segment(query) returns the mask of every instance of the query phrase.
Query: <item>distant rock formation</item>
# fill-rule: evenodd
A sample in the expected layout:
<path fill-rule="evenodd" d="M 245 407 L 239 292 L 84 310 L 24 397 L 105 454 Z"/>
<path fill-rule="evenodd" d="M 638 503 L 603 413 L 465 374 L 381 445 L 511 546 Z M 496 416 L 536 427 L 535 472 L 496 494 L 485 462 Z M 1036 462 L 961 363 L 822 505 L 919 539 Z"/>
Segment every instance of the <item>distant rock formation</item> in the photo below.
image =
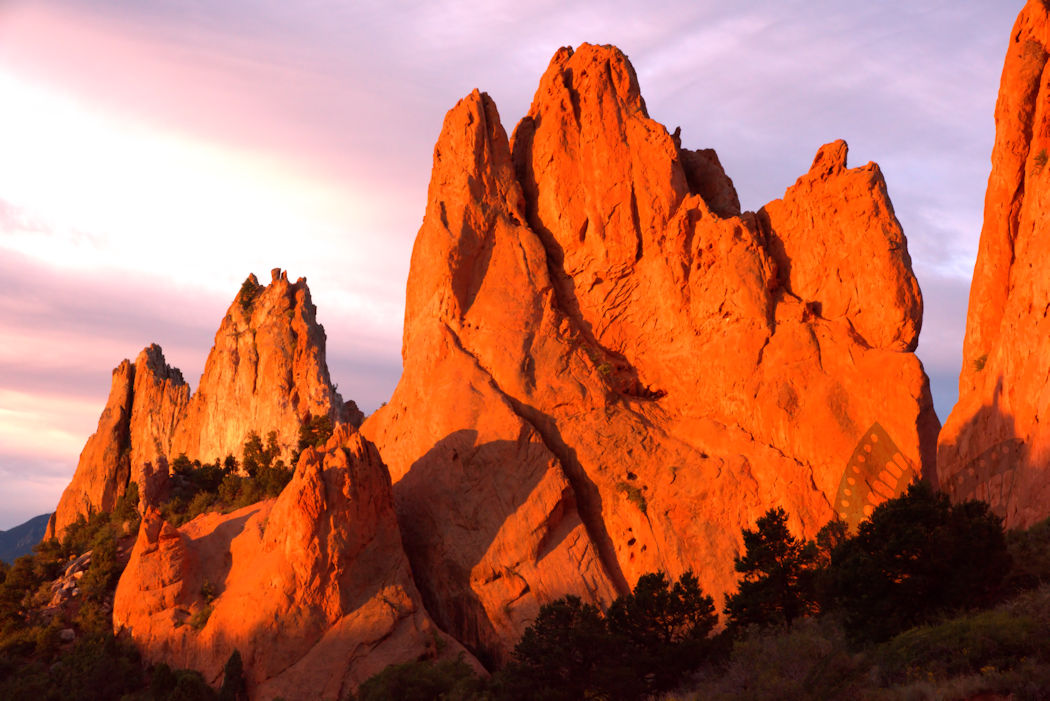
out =
<path fill-rule="evenodd" d="M 984 211 L 984 222 L 970 296 L 958 401 L 939 436 L 938 475 L 940 486 L 957 500 L 976 498 L 988 501 L 1009 527 L 1025 527 L 1050 515 L 1050 379 L 1047 372 L 1047 358 L 1050 353 L 1050 277 L 1045 273 L 1046 236 L 1050 235 L 1050 216 L 1047 204 L 1050 193 L 1050 84 L 1047 79 L 1050 50 L 1050 20 L 1045 2 L 1030 0 L 1018 16 L 1007 52 L 995 114 L 996 134 Z"/>
<path fill-rule="evenodd" d="M 174 424 L 189 400 L 189 388 L 179 371 L 167 365 L 160 347 L 154 344 L 143 350 L 133 364 L 124 359 L 114 370 L 109 398 L 100 418 L 97 431 L 87 440 L 72 480 L 65 490 L 48 524 L 45 538 L 59 537 L 78 517 L 111 510 L 126 490 L 129 483 L 140 475 L 144 464 L 168 453 Z"/>
<path fill-rule="evenodd" d="M 326 337 L 322 326 L 316 322 L 316 313 L 305 278 L 289 284 L 286 272 L 274 269 L 271 284 L 262 288 L 253 274 L 248 278 L 222 321 L 198 387 L 177 426 L 172 442 L 172 455 L 183 454 L 209 462 L 231 454 L 238 456 L 249 433 L 256 430 L 264 439 L 269 431 L 276 431 L 278 444 L 286 461 L 296 447 L 303 417 L 328 415 L 338 422 L 346 420 L 347 410 L 331 382 L 325 358 Z"/>
<path fill-rule="evenodd" d="M 253 698 L 344 698 L 351 689 L 389 664 L 412 661 L 425 654 L 455 656 L 464 649 L 435 627 L 421 605 L 401 543 L 394 510 L 389 476 L 376 449 L 348 426 L 339 427 L 322 452 L 309 448 L 302 456 L 292 481 L 277 499 L 258 503 L 228 514 L 207 513 L 176 530 L 154 510 L 148 510 L 127 567 L 118 586 L 114 603 L 114 628 L 135 640 L 147 659 L 200 670 L 208 681 L 219 684 L 225 662 L 234 650 L 240 650 Z"/>
<path fill-rule="evenodd" d="M 649 571 L 697 571 L 706 590 L 719 597 L 736 584 L 731 562 L 741 548 L 740 532 L 771 506 L 783 506 L 799 535 L 811 536 L 836 514 L 852 523 L 932 467 L 938 428 L 926 376 L 915 354 L 923 302 L 879 167 L 846 168 L 846 143 L 828 144 L 785 196 L 755 213 L 741 213 L 735 190 L 713 151 L 682 150 L 679 137 L 648 117 L 633 68 L 619 49 L 586 45 L 557 52 L 541 82 L 530 110 L 508 141 L 492 99 L 476 90 L 449 111 L 437 143 L 426 214 L 414 247 L 408 284 L 403 349 L 404 373 L 390 402 L 366 420 L 361 431 L 377 444 L 390 470 L 405 547 L 424 600 L 435 621 L 486 660 L 501 660 L 543 603 L 568 592 L 605 603 Z"/>
<path fill-rule="evenodd" d="M 182 453 L 207 463 L 231 454 L 239 458 L 243 444 L 253 430 L 264 437 L 274 430 L 282 456 L 287 462 L 297 446 L 301 423 L 309 416 L 329 416 L 336 422 L 361 419 L 353 401 L 345 404 L 331 383 L 325 359 L 325 332 L 318 322 L 305 278 L 289 284 L 286 274 L 275 268 L 270 285 L 263 287 L 252 274 L 245 282 L 221 324 L 196 393 L 192 395 L 179 370 L 167 365 L 160 347 L 152 344 L 141 352 L 133 365 L 125 359 L 114 371 L 111 393 L 95 434 L 87 441 L 71 484 L 66 489 L 48 526 L 47 537 L 59 536 L 78 516 L 111 510 L 132 480 L 140 483 L 140 495 L 149 492 L 143 484 L 147 467 L 165 472 L 169 460 Z"/>

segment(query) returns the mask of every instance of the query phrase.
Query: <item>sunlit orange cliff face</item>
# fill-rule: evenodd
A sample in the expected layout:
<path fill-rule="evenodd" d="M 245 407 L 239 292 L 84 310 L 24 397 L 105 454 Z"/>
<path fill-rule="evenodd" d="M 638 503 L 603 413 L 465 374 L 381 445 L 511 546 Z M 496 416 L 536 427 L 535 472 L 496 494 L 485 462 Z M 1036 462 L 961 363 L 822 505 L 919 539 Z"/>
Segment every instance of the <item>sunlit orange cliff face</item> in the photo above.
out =
<path fill-rule="evenodd" d="M 772 506 L 785 508 L 797 535 L 810 537 L 834 516 L 855 523 L 914 479 L 932 472 L 938 424 L 923 367 L 915 355 L 923 301 L 882 174 L 875 164 L 849 169 L 845 142 L 827 143 L 784 197 L 755 212 L 742 212 L 733 185 L 713 151 L 684 149 L 680 135 L 649 119 L 633 67 L 618 48 L 586 45 L 556 52 L 527 113 L 508 139 L 492 99 L 475 90 L 449 111 L 436 147 L 426 213 L 413 250 L 407 293 L 402 378 L 390 401 L 355 430 L 324 363 L 324 339 L 303 281 L 291 285 L 278 271 L 269 287 L 236 299 L 219 332 L 198 391 L 191 397 L 178 371 L 165 366 L 158 347 L 116 370 L 113 394 L 52 527 L 59 532 L 77 514 L 108 508 L 131 480 L 138 480 L 146 516 L 115 598 L 114 627 L 140 644 L 147 659 L 197 667 L 214 683 L 232 648 L 241 651 L 252 690 L 261 694 L 341 695 L 387 664 L 466 649 L 486 665 L 499 664 L 543 604 L 568 593 L 604 605 L 648 573 L 696 571 L 705 590 L 719 598 L 736 585 L 732 561 L 741 549 L 741 532 Z M 207 461 L 236 449 L 248 429 L 277 432 L 284 449 L 307 416 L 327 415 L 342 424 L 325 447 L 304 451 L 292 481 L 278 497 L 226 515 L 205 514 L 176 529 L 155 508 L 167 477 L 163 465 L 179 452 Z M 210 611 L 193 635 L 184 623 Z"/>
<path fill-rule="evenodd" d="M 821 147 L 810 169 L 785 194 L 756 213 L 741 212 L 734 188 L 713 151 L 684 149 L 676 133 L 649 119 L 634 70 L 617 48 L 586 45 L 556 52 L 527 113 L 508 140 L 493 100 L 475 90 L 449 111 L 436 147 L 426 215 L 413 250 L 403 344 L 404 374 L 390 402 L 367 420 L 360 430 L 378 446 L 390 470 L 405 546 L 424 600 L 435 620 L 473 650 L 501 659 L 544 602 L 570 592 L 604 603 L 648 572 L 696 570 L 706 590 L 718 596 L 734 587 L 733 557 L 740 550 L 740 531 L 772 506 L 792 513 L 795 532 L 811 536 L 836 514 L 852 522 L 932 466 L 938 425 L 922 365 L 913 353 L 923 314 L 921 296 L 881 172 L 874 163 L 849 170 L 843 141 Z"/>
<path fill-rule="evenodd" d="M 1050 234 L 1050 168 L 1047 164 L 1050 145 L 1050 82 L 1049 78 L 1050 20 L 1045 2 L 1033 0 L 1020 13 L 1009 43 L 995 115 L 997 129 L 985 205 L 984 222 L 970 296 L 959 397 L 939 439 L 937 471 L 940 486 L 956 500 L 977 498 L 988 501 L 1009 526 L 1027 526 L 1050 515 L 1050 427 L 1050 380 L 1046 359 L 1050 350 L 1050 277 L 1046 272 L 1047 238 Z"/>

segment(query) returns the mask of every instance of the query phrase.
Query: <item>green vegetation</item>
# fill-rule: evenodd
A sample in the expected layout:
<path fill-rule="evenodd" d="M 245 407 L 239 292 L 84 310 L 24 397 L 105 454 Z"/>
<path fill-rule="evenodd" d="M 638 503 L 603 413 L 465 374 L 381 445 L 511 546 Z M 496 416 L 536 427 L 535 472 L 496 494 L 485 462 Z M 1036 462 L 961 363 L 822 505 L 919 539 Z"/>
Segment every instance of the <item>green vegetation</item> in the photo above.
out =
<path fill-rule="evenodd" d="M 624 675 L 613 667 L 617 658 L 616 641 L 611 638 L 604 616 L 596 606 L 584 603 L 577 596 L 567 596 L 542 607 L 534 623 L 526 631 L 514 651 L 514 660 L 503 673 L 510 698 L 577 699 L 601 695 L 607 685 L 615 685 Z"/>
<path fill-rule="evenodd" d="M 242 284 L 237 298 L 240 304 L 242 311 L 246 316 L 250 314 L 253 308 L 255 301 L 264 289 L 262 285 L 258 283 L 253 274 L 249 275 Z"/>
<path fill-rule="evenodd" d="M 169 682 L 153 668 L 146 667 L 133 645 L 114 637 L 110 612 L 116 583 L 126 563 L 127 554 L 140 526 L 137 485 L 132 482 L 111 513 L 97 513 L 86 519 L 81 517 L 67 529 L 61 541 L 51 540 L 38 543 L 33 554 L 19 558 L 9 567 L 0 565 L 0 698 L 42 701 L 76 699 L 87 701 L 117 699 L 213 699 L 214 693 L 197 673 L 167 671 Z M 77 594 L 57 602 L 51 585 L 73 563 L 90 552 L 90 563 L 79 579 L 69 578 L 64 581 L 76 583 Z M 63 636 L 63 630 L 72 635 L 73 640 Z"/>
<path fill-rule="evenodd" d="M 291 462 L 293 467 L 298 464 L 299 458 L 302 452 L 311 447 L 322 449 L 331 436 L 334 430 L 334 426 L 330 417 L 326 415 L 322 416 L 312 416 L 308 414 L 300 427 L 297 447 L 292 456 Z"/>
<path fill-rule="evenodd" d="M 113 595 L 140 526 L 138 485 L 132 481 L 111 512 L 79 517 L 58 540 L 43 541 L 35 547 L 33 555 L 21 557 L 9 566 L 0 561 L 0 698 L 42 700 L 93 699 L 241 701 L 247 698 L 242 659 L 236 651 L 227 663 L 222 688 L 218 693 L 196 672 L 171 669 L 165 665 L 145 665 L 134 645 L 113 635 L 112 613 Z M 268 435 L 265 442 L 254 432 L 246 441 L 240 462 L 232 456 L 208 465 L 180 456 L 172 462 L 173 480 L 169 498 L 161 504 L 162 514 L 177 526 L 207 510 L 231 510 L 278 494 L 293 476 L 280 458 L 275 432 Z M 200 589 L 205 604 L 186 621 L 192 629 L 202 630 L 210 617 L 216 587 L 206 580 Z M 322 445 L 333 429 L 325 417 L 308 421 L 300 440 Z M 75 562 L 78 575 L 65 574 Z"/>
<path fill-rule="evenodd" d="M 1016 594 L 1024 591 L 1031 590 L 1050 583 L 1050 519 L 1046 519 L 1025 530 L 1020 529 L 1011 531 L 1006 534 L 1007 549 L 1011 557 L 1011 567 L 1003 581 L 1003 589 L 1008 594 Z"/>
<path fill-rule="evenodd" d="M 623 700 L 653 697 L 676 688 L 701 664 L 721 658 L 723 642 L 710 636 L 718 621 L 712 599 L 701 592 L 696 576 L 688 572 L 673 584 L 662 572 L 642 576 L 632 593 L 614 600 L 606 613 L 572 595 L 544 605 L 517 645 L 508 666 L 485 680 L 462 660 L 438 662 L 421 661 L 391 667 L 364 683 L 352 700 L 357 701 L 388 699 L 536 699 L 572 701 L 585 698 Z"/>
<path fill-rule="evenodd" d="M 243 662 L 239 650 L 234 650 L 224 668 L 223 683 L 219 693 L 219 701 L 247 701 L 248 697 L 247 690 L 247 683 L 243 670 Z"/>
<path fill-rule="evenodd" d="M 794 538 L 787 527 L 787 514 L 782 508 L 770 509 L 757 523 L 756 530 L 743 530 L 745 554 L 735 559 L 735 570 L 742 574 L 738 592 L 728 597 L 725 611 L 730 627 L 738 628 L 750 625 L 769 626 L 783 624 L 789 626 L 800 617 L 811 614 L 817 610 L 815 579 L 817 556 L 816 547 Z"/>
<path fill-rule="evenodd" d="M 1001 521 L 981 502 L 952 503 L 921 482 L 881 505 L 852 534 L 841 520 L 828 523 L 811 542 L 792 536 L 785 511 L 773 508 L 742 534 L 745 549 L 735 561 L 740 587 L 726 600 L 726 630 L 715 635 L 718 622 L 714 604 L 689 571 L 674 582 L 661 572 L 641 576 L 633 590 L 602 609 L 570 595 L 543 605 L 502 669 L 487 677 L 465 660 L 419 661 L 393 666 L 365 682 L 349 700 L 387 699 L 549 699 L 827 699 L 968 698 L 987 693 L 1018 699 L 1045 699 L 1050 685 L 1050 519 L 1023 531 L 1004 533 Z M 61 540 L 40 543 L 32 554 L 0 567 L 0 699 L 245 700 L 248 695 L 240 652 L 230 654 L 218 692 L 197 673 L 144 663 L 135 648 L 112 634 L 113 591 L 139 527 L 137 488 L 132 484 L 111 513 L 78 519 Z M 292 473 L 277 459 L 276 437 L 252 435 L 241 456 L 205 466 L 180 456 L 173 464 L 183 517 L 201 504 L 232 506 L 242 494 L 259 494 L 275 469 Z M 204 629 L 211 611 L 216 587 L 204 580 L 200 592 L 204 605 L 185 621 L 192 630 Z M 301 435 L 303 448 L 325 441 L 325 421 L 318 420 Z M 77 584 L 78 594 L 55 604 L 55 581 Z M 83 573 L 77 578 L 63 575 L 75 561 Z M 249 474 L 235 474 L 244 463 Z"/>
<path fill-rule="evenodd" d="M 872 686 L 861 676 L 866 669 L 862 659 L 849 649 L 842 628 L 833 616 L 799 618 L 790 628 L 754 628 L 738 632 L 727 660 L 720 664 L 706 666 L 695 676 L 688 693 L 680 693 L 677 698 L 728 701 L 780 701 L 784 699 L 823 701 L 829 699 L 863 699 L 860 689 Z"/>
<path fill-rule="evenodd" d="M 996 602 L 1001 592 L 1000 585 L 1011 564 L 1001 520 L 982 502 L 970 501 L 952 506 L 947 496 L 920 482 L 912 484 L 905 493 L 878 506 L 869 519 L 859 525 L 857 533 L 834 550 L 827 572 L 831 600 L 824 604 L 844 612 L 847 629 L 854 640 L 880 642 L 909 628 L 926 623 L 946 613 L 984 607 Z"/>
<path fill-rule="evenodd" d="M 963 699 L 995 694 L 1020 700 L 1047 699 L 1050 677 L 1050 587 L 1044 587 L 989 610 L 964 614 L 908 630 L 881 644 L 851 645 L 839 617 L 831 614 L 802 619 L 789 629 L 752 629 L 736 640 L 727 663 L 703 668 L 687 692 L 677 698 L 727 701 L 797 699 L 886 699 Z"/>
<path fill-rule="evenodd" d="M 245 682 L 239 652 L 227 662 L 222 689 L 217 693 L 196 671 L 172 670 L 166 665 L 146 665 L 134 645 L 113 635 L 111 614 L 114 590 L 140 526 L 138 486 L 132 481 L 112 512 L 79 519 L 66 530 L 61 541 L 52 539 L 36 545 L 33 555 L 20 557 L 9 567 L 0 562 L 0 698 L 14 701 L 123 700 L 130 701 L 246 701 Z M 52 583 L 76 583 L 76 594 L 57 599 Z M 62 576 L 73 563 L 86 561 L 90 551 L 90 563 L 79 578 Z M 207 614 L 197 614 L 204 623 Z"/>
<path fill-rule="evenodd" d="M 963 698 L 984 693 L 1013 694 L 1016 699 L 1045 699 L 1050 685 L 1050 520 L 1028 530 L 1004 534 L 1001 522 L 982 502 L 952 503 L 921 482 L 881 505 L 852 534 L 841 520 L 828 523 L 811 542 L 792 537 L 784 510 L 771 509 L 743 533 L 744 551 L 734 562 L 741 577 L 738 591 L 726 598 L 727 630 L 712 637 L 717 621 L 713 605 L 690 573 L 672 585 L 661 572 L 641 577 L 633 593 L 618 599 L 604 611 L 571 595 L 545 605 L 518 644 L 508 665 L 488 679 L 478 678 L 463 664 L 454 675 L 445 664 L 422 661 L 390 669 L 364 686 L 378 698 L 577 699 L 657 699 L 670 692 L 675 699 L 834 699 Z M 429 695 L 410 696 L 420 687 Z"/>
<path fill-rule="evenodd" d="M 186 621 L 188 625 L 198 631 L 202 630 L 205 626 L 213 610 L 212 604 L 207 603 L 197 611 Z"/>
<path fill-rule="evenodd" d="M 203 513 L 213 511 L 229 512 L 262 500 L 277 496 L 290 481 L 293 473 L 278 456 L 280 452 L 275 432 L 269 432 L 265 445 L 257 433 L 252 431 L 244 444 L 240 463 L 231 454 L 221 462 L 217 460 L 211 464 L 203 464 L 198 461 L 190 461 L 183 453 L 172 462 L 172 487 L 169 497 L 160 505 L 161 512 L 165 519 L 178 527 Z M 239 472 L 240 465 L 244 468 L 243 473 Z"/>
<path fill-rule="evenodd" d="M 982 371 L 986 365 L 988 358 L 988 354 L 986 353 L 980 356 L 974 360 L 974 369 L 978 372 Z"/>
<path fill-rule="evenodd" d="M 647 514 L 647 503 L 644 495 L 639 487 L 624 481 L 620 481 L 617 485 L 617 490 L 625 494 L 628 500 L 643 514 Z"/>
<path fill-rule="evenodd" d="M 308 415 L 300 427 L 299 434 L 298 450 L 301 452 L 308 447 L 323 448 L 333 433 L 334 427 L 330 417 L 326 415 L 322 416 L 312 416 Z"/>
<path fill-rule="evenodd" d="M 471 699 L 484 698 L 486 684 L 477 674 L 473 668 L 461 659 L 433 663 L 420 661 L 390 666 L 361 685 L 356 694 L 349 697 L 351 701 L 388 701 L 395 699 L 406 701 L 431 701 L 437 699 L 448 701 L 465 701 Z"/>
<path fill-rule="evenodd" d="M 617 641 L 621 665 L 631 676 L 620 688 L 638 695 L 655 694 L 672 690 L 702 662 L 719 654 L 718 644 L 709 638 L 718 621 L 712 598 L 704 595 L 693 572 L 686 572 L 673 586 L 662 572 L 642 576 L 631 594 L 618 598 L 608 609 L 606 620 L 612 638 Z"/>
<path fill-rule="evenodd" d="M 1044 148 L 1039 151 L 1034 158 L 1034 162 L 1037 172 L 1041 171 L 1046 165 L 1048 160 L 1047 150 Z"/>

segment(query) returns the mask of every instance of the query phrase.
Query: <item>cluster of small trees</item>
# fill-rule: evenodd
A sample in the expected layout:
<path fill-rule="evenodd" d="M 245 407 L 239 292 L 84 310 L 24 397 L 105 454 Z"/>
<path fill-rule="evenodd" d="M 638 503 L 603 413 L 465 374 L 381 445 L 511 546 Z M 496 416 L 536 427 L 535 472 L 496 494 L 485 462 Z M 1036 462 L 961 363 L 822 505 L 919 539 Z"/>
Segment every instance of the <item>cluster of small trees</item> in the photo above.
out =
<path fill-rule="evenodd" d="M 61 540 L 46 540 L 34 547 L 34 554 L 19 558 L 9 566 L 0 560 L 0 699 L 140 699 L 144 701 L 240 701 L 247 697 L 241 656 L 235 651 L 227 662 L 221 687 L 217 692 L 195 671 L 170 669 L 166 664 L 146 665 L 133 644 L 113 636 L 111 611 L 114 591 L 140 524 L 138 485 L 132 480 L 113 510 L 80 517 L 66 529 Z M 203 464 L 182 454 L 172 462 L 172 491 L 161 507 L 163 515 L 178 526 L 204 511 L 236 508 L 279 494 L 293 474 L 281 458 L 276 433 L 270 432 L 264 441 L 255 431 L 245 440 L 239 461 L 233 456 Z M 78 596 L 56 608 L 49 608 L 52 582 L 59 578 L 71 561 L 90 551 L 90 564 L 77 581 Z M 329 416 L 307 417 L 300 428 L 298 445 L 292 456 L 294 464 L 303 450 L 324 445 L 334 430 Z M 62 632 L 75 634 L 72 642 Z"/>
<path fill-rule="evenodd" d="M 118 698 L 131 685 L 142 679 L 141 658 L 133 647 L 113 638 L 110 610 L 113 592 L 124 562 L 118 557 L 118 541 L 129 541 L 137 530 L 139 521 L 137 487 L 133 482 L 111 513 L 94 513 L 90 518 L 80 517 L 66 529 L 61 541 L 47 540 L 36 546 L 34 554 L 20 557 L 9 568 L 0 564 L 0 699 Z M 91 555 L 90 565 L 77 582 L 78 592 L 74 605 L 55 610 L 46 609 L 53 593 L 49 584 L 59 577 L 72 559 L 89 551 Z M 71 643 L 61 640 L 64 629 L 76 629 L 76 640 Z"/>
<path fill-rule="evenodd" d="M 842 521 L 829 522 L 813 542 L 804 542 L 790 535 L 784 510 L 772 509 L 759 519 L 754 530 L 744 530 L 745 554 L 734 563 L 742 577 L 738 592 L 728 598 L 725 612 L 730 629 L 783 624 L 789 626 L 799 617 L 834 611 L 842 613 L 848 634 L 856 641 L 878 642 L 949 612 L 989 606 L 1003 594 L 1002 582 L 1011 564 L 1001 519 L 989 511 L 988 504 L 975 500 L 953 505 L 946 496 L 924 483 L 915 483 L 903 494 L 878 506 L 851 537 Z"/>
<path fill-rule="evenodd" d="M 351 699 L 355 701 L 377 701 L 391 699 L 542 699 L 546 701 L 568 701 L 590 698 L 626 701 L 660 694 L 676 687 L 683 677 L 714 653 L 723 640 L 710 637 L 718 621 L 712 598 L 702 593 L 697 578 L 689 571 L 673 583 L 662 573 L 642 575 L 632 593 L 617 598 L 605 612 L 571 594 L 544 606 L 515 648 L 513 660 L 490 679 L 481 679 L 471 667 L 461 660 L 438 663 L 420 662 L 393 666 L 364 683 Z"/>
<path fill-rule="evenodd" d="M 106 701 L 119 698 L 146 701 L 244 701 L 247 697 L 241 655 L 235 651 L 227 662 L 220 690 L 214 690 L 197 671 L 172 669 L 165 665 L 146 666 L 134 645 L 113 635 L 111 610 L 116 584 L 126 562 L 126 554 L 140 526 L 138 487 L 132 481 L 112 511 L 96 513 L 87 518 L 81 516 L 65 530 L 62 540 L 44 540 L 34 548 L 34 554 L 20 557 L 10 567 L 0 561 L 0 699 L 32 699 L 36 701 L 75 699 Z M 90 552 L 90 564 L 77 581 L 78 596 L 58 607 L 48 608 L 53 593 L 50 585 L 75 558 Z M 62 636 L 63 630 L 75 633 L 72 641 Z"/>
<path fill-rule="evenodd" d="M 185 454 L 179 455 L 172 463 L 172 486 L 169 496 L 160 506 L 162 516 L 175 525 L 180 525 L 207 511 L 233 510 L 279 494 L 292 477 L 292 472 L 279 457 L 280 451 L 276 441 L 276 432 L 270 432 L 265 445 L 256 432 L 252 432 L 244 444 L 240 463 L 233 455 L 228 455 L 225 460 L 202 464 L 199 460 L 190 461 Z"/>
<path fill-rule="evenodd" d="M 301 453 L 308 448 L 323 446 L 333 432 L 332 420 L 326 416 L 308 417 L 300 426 L 298 443 L 289 467 L 280 456 L 281 452 L 275 431 L 269 432 L 264 442 L 257 432 L 251 432 L 243 445 L 240 462 L 232 455 L 227 455 L 225 459 L 203 464 L 198 460 L 191 461 L 185 454 L 179 455 L 171 464 L 173 480 L 170 495 L 161 506 L 162 515 L 175 525 L 180 525 L 205 512 L 233 510 L 278 495 L 292 478 L 294 466 Z"/>
<path fill-rule="evenodd" d="M 632 593 L 616 599 L 605 612 L 570 595 L 543 607 L 534 623 L 526 631 L 515 649 L 514 659 L 502 672 L 498 687 L 505 697 L 515 698 L 578 699 L 592 697 L 612 699 L 636 699 L 671 690 L 718 646 L 710 637 L 718 621 L 712 598 L 704 595 L 695 576 L 689 571 L 672 584 L 662 572 L 641 576 Z"/>
<path fill-rule="evenodd" d="M 544 605 L 515 648 L 510 662 L 492 677 L 482 677 L 466 661 L 416 662 L 392 667 L 363 684 L 353 698 L 359 701 L 378 699 L 634 699 L 658 696 L 687 682 L 697 669 L 726 670 L 736 650 L 766 649 L 754 642 L 795 633 L 798 640 L 812 640 L 814 624 L 829 619 L 844 627 L 850 643 L 858 649 L 878 649 L 885 670 L 906 669 L 912 659 L 929 659 L 946 669 L 982 669 L 1004 650 L 1019 650 L 1030 658 L 1031 641 L 1042 625 L 1025 611 L 1045 608 L 1042 598 L 1023 609 L 972 614 L 940 624 L 945 616 L 981 610 L 1015 593 L 1050 582 L 1050 523 L 1004 536 L 1001 520 L 979 502 L 953 503 L 921 482 L 878 507 L 852 534 L 842 522 L 831 522 L 810 542 L 792 536 L 785 511 L 773 508 L 743 533 L 744 551 L 734 562 L 741 579 L 737 591 L 726 598 L 722 630 L 712 601 L 689 571 L 674 582 L 661 572 L 641 576 L 633 591 L 601 609 L 571 595 Z M 138 528 L 137 489 L 132 483 L 112 513 L 78 519 L 59 542 L 47 541 L 9 568 L 0 564 L 0 697 L 5 698 L 224 698 L 243 698 L 244 680 L 239 654 L 229 658 L 223 691 L 215 693 L 197 673 L 144 665 L 134 648 L 113 637 L 108 609 L 121 566 L 117 543 L 130 539 Z M 176 482 L 205 493 L 221 494 L 232 478 L 258 481 L 273 470 L 288 470 L 279 460 L 274 435 L 265 442 L 253 435 L 245 444 L 242 459 L 204 465 L 181 458 L 174 462 Z M 51 581 L 58 577 L 71 558 L 91 548 L 92 564 L 80 580 L 81 597 L 74 611 L 43 616 Z M 328 436 L 319 420 L 301 433 L 300 450 L 324 443 Z M 968 640 L 979 633 L 983 647 L 966 643 L 961 654 L 948 653 L 944 638 Z M 75 643 L 61 643 L 60 632 L 70 625 L 78 630 Z M 1022 555 L 1012 564 L 1010 549 Z M 989 653 L 987 639 L 998 640 Z"/>

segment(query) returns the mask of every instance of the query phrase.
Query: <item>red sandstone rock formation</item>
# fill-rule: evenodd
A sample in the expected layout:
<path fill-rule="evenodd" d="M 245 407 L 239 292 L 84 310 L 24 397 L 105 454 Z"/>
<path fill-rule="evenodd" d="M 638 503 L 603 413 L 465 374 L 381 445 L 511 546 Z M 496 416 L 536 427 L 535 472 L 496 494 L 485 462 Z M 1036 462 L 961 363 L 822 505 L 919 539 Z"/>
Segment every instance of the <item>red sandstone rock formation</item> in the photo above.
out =
<path fill-rule="evenodd" d="M 1048 75 L 1050 44 L 1050 21 L 1046 4 L 1038 0 L 1030 0 L 1018 16 L 1007 52 L 996 111 L 996 136 L 986 197 L 983 229 L 971 288 L 958 400 L 939 438 L 937 471 L 941 487 L 956 499 L 978 498 L 988 501 L 1010 526 L 1027 526 L 1050 515 L 1050 432 L 1044 427 L 1050 417 L 1050 387 L 1046 359 L 1050 349 L 1050 279 L 1042 268 L 1050 222 L 1047 212 L 1050 195 L 1050 169 L 1047 165 L 1050 142 L 1050 79 Z"/>
<path fill-rule="evenodd" d="M 88 440 L 81 454 L 77 469 L 48 524 L 46 538 L 58 536 L 81 515 L 88 516 L 94 513 L 111 510 L 132 479 L 141 482 L 145 465 L 168 453 L 175 423 L 188 402 L 189 389 L 178 370 L 167 365 L 160 347 L 154 344 L 143 350 L 133 365 L 126 359 L 113 371 L 113 382 L 109 398 L 100 418 L 98 430 Z"/>
<path fill-rule="evenodd" d="M 159 469 L 164 466 L 166 458 L 172 454 L 171 445 L 175 429 L 190 400 L 190 389 L 179 370 L 167 365 L 160 347 L 153 343 L 138 356 L 135 367 L 134 399 L 129 424 L 129 450 L 132 478 L 139 482 L 140 494 L 144 494 L 145 466 L 149 464 Z"/>
<path fill-rule="evenodd" d="M 230 454 L 239 458 L 245 441 L 253 430 L 263 437 L 274 430 L 285 461 L 289 460 L 298 443 L 299 429 L 305 417 L 327 415 L 337 422 L 361 423 L 361 415 L 353 401 L 344 403 L 331 383 L 325 359 L 325 332 L 318 322 L 305 279 L 290 284 L 285 273 L 274 269 L 271 284 L 263 288 L 252 274 L 230 307 L 218 331 L 200 383 L 192 397 L 180 371 L 166 365 L 160 346 L 152 345 L 141 352 L 133 367 L 126 359 L 114 371 L 113 388 L 95 434 L 87 441 L 74 477 L 50 520 L 47 537 L 58 535 L 79 516 L 111 509 L 131 479 L 139 483 L 141 496 L 155 492 L 144 484 L 147 475 L 166 471 L 167 461 L 181 453 L 207 463 Z"/>
<path fill-rule="evenodd" d="M 756 213 L 740 213 L 736 193 L 713 152 L 682 150 L 679 138 L 648 117 L 632 66 L 616 48 L 585 45 L 558 51 L 541 81 L 532 106 L 508 142 L 492 99 L 476 90 L 449 111 L 436 147 L 426 215 L 414 246 L 407 295 L 402 378 L 390 402 L 362 425 L 390 468 L 405 547 L 429 611 L 440 625 L 484 657 L 501 658 L 544 601 L 571 592 L 600 603 L 627 589 L 643 572 L 696 570 L 707 590 L 718 596 L 734 587 L 733 557 L 740 548 L 740 532 L 771 506 L 784 506 L 800 535 L 811 536 L 836 513 L 854 522 L 932 464 L 938 426 L 922 366 L 914 354 L 923 308 L 903 237 L 877 165 L 847 169 L 845 143 L 828 144 L 785 197 Z"/>
<path fill-rule="evenodd" d="M 286 274 L 275 268 L 270 285 L 263 288 L 252 274 L 226 313 L 217 333 L 198 387 L 176 429 L 171 454 L 183 453 L 207 463 L 230 454 L 239 456 L 245 441 L 253 430 L 264 439 L 269 431 L 276 431 L 283 457 L 288 460 L 297 445 L 300 425 L 305 417 L 328 415 L 337 422 L 346 420 L 347 408 L 331 383 L 325 359 L 325 332 L 316 319 L 316 310 L 304 277 L 290 284 Z"/>
<path fill-rule="evenodd" d="M 463 649 L 438 630 L 422 608 L 401 543 L 394 510 L 389 476 L 375 448 L 347 426 L 338 428 L 323 451 L 308 449 L 299 462 L 293 480 L 276 500 L 261 502 L 229 514 L 206 513 L 177 530 L 148 509 L 128 566 L 118 586 L 114 603 L 114 630 L 129 634 L 148 659 L 199 670 L 213 683 L 220 682 L 224 663 L 235 648 L 242 655 L 253 698 L 343 698 L 349 690 L 388 665 L 437 655 L 439 646 L 453 656 Z"/>

